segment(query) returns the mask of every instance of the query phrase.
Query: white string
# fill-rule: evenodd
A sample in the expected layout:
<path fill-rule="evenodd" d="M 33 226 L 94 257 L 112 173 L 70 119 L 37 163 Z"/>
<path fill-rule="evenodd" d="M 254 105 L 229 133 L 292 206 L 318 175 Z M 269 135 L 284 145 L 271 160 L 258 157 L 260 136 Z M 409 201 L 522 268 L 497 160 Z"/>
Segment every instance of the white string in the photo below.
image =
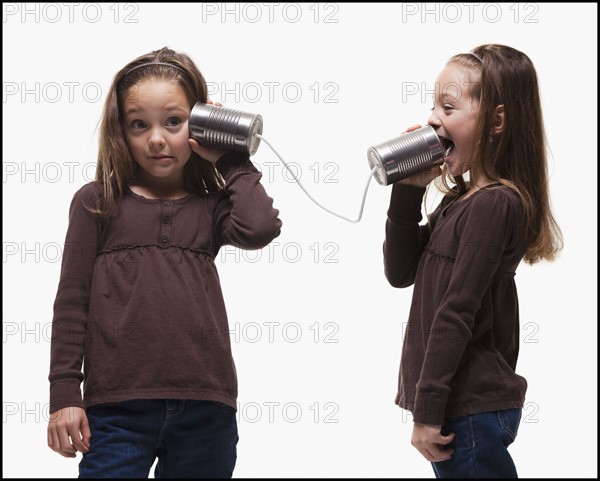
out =
<path fill-rule="evenodd" d="M 256 134 L 256 136 L 264 141 L 271 149 L 291 174 L 299 186 L 313 202 L 324 210 L 333 215 L 352 223 L 357 223 L 361 220 L 368 190 L 371 180 L 377 168 L 376 166 L 371 170 L 365 187 L 358 217 L 355 221 L 332 211 L 322 205 L 312 197 L 304 187 L 293 171 L 281 156 L 269 142 L 260 134 Z"/>

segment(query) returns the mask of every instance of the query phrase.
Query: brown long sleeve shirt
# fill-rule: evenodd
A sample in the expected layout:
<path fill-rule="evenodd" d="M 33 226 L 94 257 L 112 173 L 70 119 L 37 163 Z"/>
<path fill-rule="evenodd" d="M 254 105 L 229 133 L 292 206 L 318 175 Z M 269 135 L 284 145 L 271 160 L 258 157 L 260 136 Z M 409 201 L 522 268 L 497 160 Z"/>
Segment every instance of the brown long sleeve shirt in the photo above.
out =
<path fill-rule="evenodd" d="M 210 400 L 224 403 L 236 408 L 237 380 L 231 350 L 227 315 L 214 258 L 222 245 L 228 244 L 247 249 L 261 249 L 279 235 L 282 223 L 260 181 L 261 175 L 248 159 L 230 153 L 216 163 L 226 182 L 224 190 L 204 197 L 194 194 L 175 200 L 148 199 L 127 190 L 117 210 L 105 220 L 87 211 L 86 206 L 95 207 L 102 190 L 95 181 L 85 185 L 75 194 L 71 204 L 59 285 L 54 307 L 50 373 L 50 412 L 69 406 L 84 407 L 123 400 L 161 398 Z M 83 399 L 80 387 L 82 380 L 84 384 Z"/>
<path fill-rule="evenodd" d="M 519 316 L 515 272 L 526 250 L 524 212 L 519 198 L 510 188 L 496 184 L 482 189 L 465 199 L 447 196 L 431 215 L 427 224 L 421 225 L 421 204 L 425 189 L 395 184 L 392 189 L 384 246 L 384 266 L 387 279 L 395 287 L 415 286 L 403 346 L 396 404 L 412 412 L 414 422 L 441 426 L 445 416 L 461 416 L 523 406 L 527 384 L 525 379 L 515 373 L 519 347 Z"/>

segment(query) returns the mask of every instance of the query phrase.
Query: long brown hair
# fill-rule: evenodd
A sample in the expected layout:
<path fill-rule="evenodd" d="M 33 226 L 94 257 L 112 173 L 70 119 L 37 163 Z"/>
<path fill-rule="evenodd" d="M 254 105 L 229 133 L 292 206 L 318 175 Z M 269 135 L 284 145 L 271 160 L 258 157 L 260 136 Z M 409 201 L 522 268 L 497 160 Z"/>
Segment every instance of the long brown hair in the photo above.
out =
<path fill-rule="evenodd" d="M 546 142 L 537 75 L 533 63 L 526 54 L 505 45 L 489 44 L 476 47 L 468 54 L 459 54 L 450 58 L 448 64 L 455 63 L 472 72 L 479 80 L 471 84 L 470 98 L 480 103 L 474 145 L 474 162 L 486 177 L 508 186 L 517 192 L 523 203 L 527 221 L 527 249 L 524 260 L 532 265 L 541 260 L 553 260 L 563 245 L 562 233 L 551 212 L 548 183 Z M 466 184 L 460 175 L 452 179 L 444 168 L 441 182 L 447 192 L 449 187 L 448 178 L 456 183 L 459 193 L 466 191 Z M 504 105 L 504 127 L 501 133 L 492 135 L 496 110 L 499 105 Z"/>
<path fill-rule="evenodd" d="M 124 66 L 114 77 L 105 102 L 100 127 L 99 147 L 95 180 L 101 185 L 104 194 L 100 204 L 95 212 L 104 216 L 109 215 L 122 198 L 125 186 L 137 179 L 139 169 L 128 148 L 122 126 L 123 114 L 122 107 L 128 94 L 136 85 L 149 79 L 157 79 L 175 82 L 184 92 L 189 103 L 190 110 L 197 101 L 207 102 L 207 87 L 205 79 L 195 64 L 188 55 L 174 51 L 165 47 L 141 56 Z M 211 163 L 192 152 L 191 157 L 184 168 L 184 180 L 186 190 L 203 195 L 223 189 L 223 179 Z"/>

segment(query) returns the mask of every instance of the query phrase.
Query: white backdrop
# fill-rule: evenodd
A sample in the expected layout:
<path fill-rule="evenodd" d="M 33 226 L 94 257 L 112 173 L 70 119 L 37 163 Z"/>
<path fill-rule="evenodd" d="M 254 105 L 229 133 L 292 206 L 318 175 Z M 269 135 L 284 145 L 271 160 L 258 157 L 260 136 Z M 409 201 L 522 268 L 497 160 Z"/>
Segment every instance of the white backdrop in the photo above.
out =
<path fill-rule="evenodd" d="M 165 46 L 190 54 L 206 77 L 213 101 L 264 116 L 264 136 L 293 164 L 310 193 L 329 208 L 347 217 L 356 217 L 368 172 L 366 148 L 395 136 L 411 124 L 427 122 L 435 78 L 450 56 L 484 43 L 506 43 L 528 54 L 538 70 L 550 150 L 550 185 L 554 211 L 564 233 L 566 247 L 557 262 L 520 266 L 516 279 L 521 301 L 522 341 L 518 370 L 530 384 L 518 439 L 510 449 L 522 477 L 597 477 L 597 236 L 597 22 L 596 4 L 295 4 L 184 4 L 4 3 L 3 8 L 3 376 L 3 475 L 9 477 L 76 477 L 78 460 L 64 459 L 46 447 L 50 326 L 70 201 L 75 190 L 93 178 L 97 148 L 97 125 L 112 76 L 134 57 Z M 323 212 L 304 195 L 264 142 L 252 160 L 264 171 L 263 183 L 282 214 L 283 232 L 268 248 L 253 253 L 224 248 L 217 260 L 230 319 L 232 344 L 239 376 L 239 446 L 235 477 L 433 477 L 431 467 L 410 444 L 412 417 L 394 405 L 402 336 L 413 289 L 392 289 L 383 275 L 382 246 L 390 189 L 372 181 L 361 223 L 352 224 Z"/>

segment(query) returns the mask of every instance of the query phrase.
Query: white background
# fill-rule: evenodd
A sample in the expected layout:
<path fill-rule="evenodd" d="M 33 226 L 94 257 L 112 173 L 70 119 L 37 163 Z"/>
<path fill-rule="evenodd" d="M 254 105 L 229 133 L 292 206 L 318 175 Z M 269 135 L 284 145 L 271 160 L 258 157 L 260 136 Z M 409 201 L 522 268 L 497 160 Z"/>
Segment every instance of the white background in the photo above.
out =
<path fill-rule="evenodd" d="M 518 438 L 510 449 L 522 477 L 597 477 L 597 258 L 597 46 L 597 6 L 590 4 L 230 4 L 12 4 L 3 4 L 3 322 L 3 475 L 9 477 L 77 477 L 77 460 L 63 458 L 46 447 L 50 324 L 70 201 L 74 192 L 93 177 L 97 148 L 97 125 L 112 76 L 134 57 L 165 46 L 190 54 L 206 77 L 215 102 L 264 116 L 264 135 L 288 161 L 300 166 L 303 184 L 323 205 L 347 217 L 356 217 L 368 172 L 366 148 L 395 136 L 413 123 L 426 123 L 435 79 L 449 57 L 484 43 L 505 43 L 528 54 L 538 70 L 550 151 L 550 186 L 554 212 L 564 232 L 565 248 L 557 262 L 520 266 L 516 279 L 520 295 L 522 339 L 518 371 L 530 384 Z M 282 236 L 260 253 L 225 249 L 217 259 L 232 330 L 232 345 L 239 375 L 239 445 L 235 477 L 433 477 L 431 467 L 410 444 L 412 417 L 394 405 L 403 330 L 413 289 L 392 289 L 383 276 L 382 246 L 390 189 L 372 181 L 362 221 L 354 225 L 318 209 L 292 181 L 264 142 L 252 159 L 264 170 L 263 184 L 281 212 Z M 441 198 L 431 196 L 431 208 Z"/>

